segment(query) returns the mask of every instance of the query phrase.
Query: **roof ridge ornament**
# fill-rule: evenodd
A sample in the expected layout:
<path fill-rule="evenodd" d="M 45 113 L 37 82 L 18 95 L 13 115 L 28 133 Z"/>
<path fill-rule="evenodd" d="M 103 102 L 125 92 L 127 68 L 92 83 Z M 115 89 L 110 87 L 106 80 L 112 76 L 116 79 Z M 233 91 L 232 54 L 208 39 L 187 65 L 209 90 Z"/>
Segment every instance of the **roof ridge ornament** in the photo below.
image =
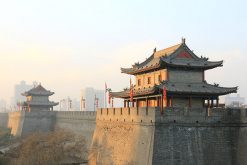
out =
<path fill-rule="evenodd" d="M 156 46 L 153 51 L 154 54 L 156 51 Z"/>
<path fill-rule="evenodd" d="M 185 44 L 186 40 L 183 36 L 182 39 L 182 44 Z"/>
<path fill-rule="evenodd" d="M 215 83 L 214 82 L 214 86 L 219 87 L 219 84 Z"/>
<path fill-rule="evenodd" d="M 33 86 L 35 89 L 38 85 L 38 82 L 37 81 L 33 81 Z"/>

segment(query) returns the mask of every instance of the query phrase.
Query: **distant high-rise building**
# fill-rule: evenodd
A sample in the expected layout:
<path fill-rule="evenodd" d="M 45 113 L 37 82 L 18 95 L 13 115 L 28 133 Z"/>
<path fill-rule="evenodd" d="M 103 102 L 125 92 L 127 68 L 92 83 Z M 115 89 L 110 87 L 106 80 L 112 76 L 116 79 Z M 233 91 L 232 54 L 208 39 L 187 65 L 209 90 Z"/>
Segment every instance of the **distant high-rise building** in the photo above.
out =
<path fill-rule="evenodd" d="M 15 105 L 19 102 L 23 102 L 27 99 L 25 97 L 21 95 L 21 93 L 25 93 L 23 92 L 30 90 L 33 86 L 34 85 L 30 85 L 26 84 L 26 83 L 25 81 L 21 81 L 20 84 L 17 84 L 15 85 L 14 96 L 13 104 Z"/>
<path fill-rule="evenodd" d="M 7 104 L 5 100 L 4 99 L 0 99 L 0 112 L 2 112 L 6 111 L 6 104 Z"/>
<path fill-rule="evenodd" d="M 65 98 L 60 100 L 60 111 L 79 111 L 80 109 L 80 102 L 76 99 L 70 99 L 70 97 Z"/>
<path fill-rule="evenodd" d="M 240 97 L 240 95 L 234 96 L 229 96 L 229 95 L 225 97 L 225 106 L 228 107 L 242 107 L 246 106 L 244 105 L 245 103 L 245 99 L 244 97 Z"/>
<path fill-rule="evenodd" d="M 103 90 L 96 90 L 93 88 L 86 88 L 82 90 L 81 91 L 80 108 L 81 111 L 94 111 L 98 108 L 102 107 L 103 108 L 105 104 L 105 91 Z"/>
<path fill-rule="evenodd" d="M 72 99 L 72 105 L 71 106 L 73 111 L 79 111 L 80 109 L 80 101 L 76 99 Z"/>

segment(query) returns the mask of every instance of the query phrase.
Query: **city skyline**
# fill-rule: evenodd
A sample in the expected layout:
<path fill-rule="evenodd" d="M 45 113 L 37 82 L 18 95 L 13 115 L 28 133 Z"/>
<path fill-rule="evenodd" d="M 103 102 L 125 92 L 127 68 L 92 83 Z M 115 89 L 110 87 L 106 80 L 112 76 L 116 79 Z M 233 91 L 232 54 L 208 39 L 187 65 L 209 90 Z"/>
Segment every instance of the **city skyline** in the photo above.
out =
<path fill-rule="evenodd" d="M 56 94 L 51 98 L 57 101 L 68 96 L 72 98 L 80 98 L 80 89 L 90 86 L 99 89 L 104 89 L 105 82 L 114 91 L 120 90 L 128 84 L 130 76 L 120 73 L 120 67 L 130 67 L 134 61 L 141 62 L 150 55 L 155 47 L 159 50 L 181 42 L 181 38 L 185 36 L 187 45 L 199 56 L 209 57 L 210 60 L 224 60 L 224 68 L 206 71 L 206 79 L 212 83 L 217 82 L 223 86 L 239 86 L 239 94 L 247 98 L 247 79 L 242 75 L 245 65 L 247 49 L 245 45 L 247 22 L 243 21 L 247 14 L 244 8 L 247 2 L 239 1 L 230 1 L 226 3 L 222 1 L 212 1 L 202 2 L 188 1 L 184 2 L 176 1 L 171 2 L 165 1 L 150 2 L 146 1 L 135 1 L 117 2 L 109 1 L 75 1 L 71 2 L 61 1 L 55 1 L 51 2 L 45 1 L 36 2 L 30 1 L 1 2 L 0 9 L 0 25 L 0 45 L 0 74 L 2 75 L 0 89 L 0 98 L 7 100 L 14 95 L 14 85 L 24 80 L 29 84 L 35 81 L 40 82 L 49 89 L 53 90 Z"/>

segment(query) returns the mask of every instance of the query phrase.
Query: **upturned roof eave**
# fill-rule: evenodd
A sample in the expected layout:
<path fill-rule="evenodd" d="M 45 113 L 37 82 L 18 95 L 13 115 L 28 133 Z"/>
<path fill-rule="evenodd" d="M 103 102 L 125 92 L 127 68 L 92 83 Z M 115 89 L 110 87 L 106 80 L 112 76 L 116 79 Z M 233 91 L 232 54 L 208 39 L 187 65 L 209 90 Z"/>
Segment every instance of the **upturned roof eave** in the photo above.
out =
<path fill-rule="evenodd" d="M 196 92 L 180 91 L 169 91 L 168 89 L 167 93 L 168 91 L 168 95 L 176 94 L 187 95 L 195 95 L 199 96 L 199 95 L 203 97 L 218 96 L 226 95 L 228 94 L 235 93 L 237 92 L 233 90 L 233 91 L 222 92 L 216 93 L 218 92 Z"/>
<path fill-rule="evenodd" d="M 37 86 L 35 86 L 31 89 L 27 91 L 26 91 L 23 93 L 21 94 L 24 96 L 38 95 L 43 96 L 50 96 L 54 94 L 54 92 L 49 91 L 51 90 L 47 90 L 40 84 Z"/>
<path fill-rule="evenodd" d="M 143 89 L 134 90 L 133 95 L 135 97 L 142 96 L 146 96 L 154 94 L 157 94 L 157 89 L 158 89 L 155 85 L 154 87 Z M 111 96 L 115 98 L 129 98 L 130 96 L 130 91 L 128 88 L 128 90 L 117 92 L 111 92 Z"/>
<path fill-rule="evenodd" d="M 218 67 L 222 67 L 223 65 L 223 61 L 208 61 L 208 64 L 204 65 L 206 64 L 202 65 L 198 65 L 192 64 L 188 62 L 185 64 L 186 63 L 182 64 L 178 64 L 171 61 L 172 62 L 168 61 L 162 57 L 161 60 L 162 65 L 166 66 L 167 67 L 186 68 L 202 69 L 205 70 L 212 69 Z M 192 60 L 191 62 L 193 62 Z"/>
<path fill-rule="evenodd" d="M 163 89 L 165 85 L 168 93 L 181 94 L 185 94 L 204 95 L 217 95 L 219 96 L 228 94 L 233 93 L 237 93 L 238 87 L 221 87 L 210 84 L 205 83 L 207 82 L 197 83 L 178 83 L 174 82 L 165 81 L 157 87 L 161 88 L 159 89 Z M 179 87 L 177 87 L 182 84 L 183 84 L 182 87 L 183 89 L 181 90 L 181 86 Z M 186 87 L 190 89 L 192 90 L 186 90 L 186 89 Z M 197 90 L 194 89 L 197 88 Z"/>
<path fill-rule="evenodd" d="M 161 94 L 163 89 L 166 85 L 167 95 L 177 94 L 186 95 L 195 95 L 203 97 L 217 96 L 226 95 L 232 93 L 236 93 L 238 89 L 238 87 L 229 87 L 231 88 L 224 87 L 220 87 L 213 85 L 205 83 L 197 83 L 197 85 L 199 84 L 203 86 L 202 87 L 198 86 L 192 87 L 196 84 L 194 83 L 193 82 L 190 88 L 194 90 L 183 89 L 183 90 L 176 88 L 176 84 L 172 87 L 166 83 L 169 83 L 166 81 L 161 84 L 150 88 L 148 90 L 146 89 L 142 89 L 134 90 L 134 97 L 147 96 Z M 125 99 L 130 97 L 129 94 L 129 90 L 124 90 L 126 91 L 116 92 L 111 92 L 111 96 L 117 98 L 121 98 Z M 195 88 L 199 88 L 197 90 L 193 89 Z M 182 83 L 185 84 L 190 84 L 188 83 Z"/>
<path fill-rule="evenodd" d="M 26 92 L 20 94 L 23 96 L 31 96 Z"/>
<path fill-rule="evenodd" d="M 141 73 L 153 71 L 153 70 L 161 68 L 160 62 L 159 64 L 148 67 L 135 69 L 133 71 L 133 68 L 121 68 L 121 73 L 129 74 L 132 75 L 140 74 Z"/>
<path fill-rule="evenodd" d="M 188 95 L 193 96 L 193 95 L 196 96 L 206 97 L 219 96 L 226 95 L 231 93 L 235 93 L 238 91 L 234 91 L 236 90 L 226 92 L 216 93 L 210 92 L 212 93 L 199 92 L 195 92 L 179 91 L 171 91 L 167 90 L 167 95 L 169 96 L 173 95 L 178 94 L 182 96 Z M 120 93 L 116 95 L 113 95 L 114 98 L 120 98 L 125 99 L 130 98 L 130 96 L 124 93 Z M 156 95 L 160 93 L 148 93 L 150 94 L 137 95 L 133 95 L 134 99 L 136 97 L 140 97 L 147 96 Z"/>
<path fill-rule="evenodd" d="M 23 96 L 50 96 L 54 94 L 54 92 L 46 93 L 36 93 L 30 92 L 26 92 L 21 94 Z"/>
<path fill-rule="evenodd" d="M 206 70 L 213 69 L 217 67 L 222 67 L 223 65 L 223 61 L 216 62 L 212 62 L 216 64 L 211 65 L 188 65 L 184 64 L 184 65 L 175 64 L 164 61 L 161 63 L 159 63 L 159 65 L 151 67 L 148 67 L 140 69 L 133 70 L 133 68 L 121 68 L 121 73 L 130 74 L 130 75 L 134 75 L 146 72 L 150 72 L 154 70 L 155 69 L 162 69 L 168 67 L 185 68 L 199 69 Z"/>
<path fill-rule="evenodd" d="M 154 69 L 158 69 L 162 67 L 161 65 L 161 61 L 160 59 L 162 56 L 155 57 L 155 54 L 162 51 L 166 50 L 170 48 L 176 47 L 175 50 L 174 50 L 169 53 L 169 57 L 171 55 L 179 49 L 185 45 L 187 44 L 183 43 L 180 43 L 182 44 L 178 44 L 167 48 L 159 51 L 155 52 L 143 62 L 141 62 L 143 63 L 132 65 L 137 67 L 127 68 L 121 68 L 121 73 L 123 73 L 133 75 L 140 74 L 140 73 L 152 71 Z M 144 66 L 151 62 L 154 60 L 158 60 L 158 62 L 156 66 L 157 67 L 152 66 L 146 67 Z M 166 54 L 162 55 L 165 56 L 166 56 Z"/>
<path fill-rule="evenodd" d="M 39 106 L 55 106 L 59 104 L 58 102 L 49 101 L 48 103 L 40 103 L 29 101 L 25 101 L 24 100 L 23 105 Z"/>
<path fill-rule="evenodd" d="M 142 66 L 141 68 L 136 67 L 128 68 L 121 68 L 121 73 L 130 74 L 130 75 L 134 75 L 146 72 L 150 72 L 154 70 L 155 69 L 160 69 L 168 67 L 185 68 L 198 69 L 207 70 L 212 69 L 218 67 L 222 67 L 223 65 L 223 60 L 219 61 L 204 61 L 195 55 L 194 54 L 192 55 L 196 57 L 196 60 L 190 61 L 186 61 L 183 65 L 183 63 L 178 64 L 175 62 L 173 62 L 173 59 L 168 59 L 173 55 L 167 56 L 159 57 L 159 62 L 155 65 L 150 66 L 146 67 Z M 204 63 L 203 65 L 195 64 L 192 63 L 197 63 L 195 62 Z M 175 50 L 172 54 L 176 53 L 176 51 Z M 179 46 L 178 50 L 180 48 Z"/>

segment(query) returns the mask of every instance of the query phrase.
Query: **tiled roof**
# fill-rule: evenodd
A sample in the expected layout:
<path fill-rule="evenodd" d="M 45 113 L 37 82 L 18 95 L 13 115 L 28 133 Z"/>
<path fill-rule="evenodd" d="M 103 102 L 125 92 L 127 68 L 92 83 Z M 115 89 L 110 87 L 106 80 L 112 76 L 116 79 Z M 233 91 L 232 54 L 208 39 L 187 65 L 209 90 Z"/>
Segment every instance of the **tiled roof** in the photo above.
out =
<path fill-rule="evenodd" d="M 25 100 L 24 105 L 37 106 L 55 106 L 59 104 L 59 103 L 51 101 L 47 102 L 38 102 L 30 101 L 26 101 Z"/>
<path fill-rule="evenodd" d="M 155 91 L 159 89 L 155 87 L 151 87 L 151 88 L 140 89 L 138 90 L 134 90 L 133 95 L 136 96 L 145 96 L 156 93 L 158 91 Z M 111 96 L 117 98 L 128 98 L 130 95 L 130 90 L 129 89 L 119 92 L 111 92 Z"/>
<path fill-rule="evenodd" d="M 23 96 L 36 95 L 38 95 L 49 96 L 54 94 L 55 93 L 48 90 L 46 90 L 41 84 L 33 88 L 26 92 L 22 93 Z"/>
<path fill-rule="evenodd" d="M 149 71 L 153 71 L 154 69 L 170 67 L 180 67 L 195 68 L 207 70 L 205 69 L 211 69 L 220 66 L 222 66 L 223 61 L 215 61 L 217 62 L 208 61 L 208 59 L 204 58 L 200 58 L 193 53 L 194 52 L 190 50 L 185 43 L 181 43 L 171 47 L 155 52 L 147 59 L 143 62 L 139 64 L 140 63 L 136 63 L 131 67 L 133 68 L 121 68 L 121 72 L 123 73 L 135 75 L 136 74 Z M 177 58 L 182 52 L 185 52 L 191 56 L 191 58 Z"/>
<path fill-rule="evenodd" d="M 166 48 L 162 50 L 157 51 L 154 53 L 154 57 L 157 58 L 163 56 L 168 56 L 178 49 L 182 44 L 183 43 L 179 44 Z"/>
<path fill-rule="evenodd" d="M 200 58 L 193 53 L 187 46 L 186 44 L 183 44 L 181 48 L 176 50 L 174 53 L 169 56 L 162 56 L 161 59 L 162 63 L 166 66 L 181 67 L 196 68 L 207 69 L 211 69 L 220 66 L 222 66 L 223 62 L 224 61 L 215 61 L 217 62 L 208 61 L 208 59 L 202 57 Z M 190 56 L 189 58 L 176 58 L 180 55 L 184 53 Z"/>
<path fill-rule="evenodd" d="M 168 91 L 166 92 L 182 94 L 180 93 L 187 94 L 191 94 L 208 95 L 223 95 L 231 93 L 236 93 L 238 88 L 239 87 L 229 87 L 231 88 L 225 87 L 220 87 L 217 85 L 212 85 L 205 82 L 197 83 L 182 83 L 165 81 L 160 85 L 158 86 L 161 90 L 165 86 L 167 90 Z"/>
<path fill-rule="evenodd" d="M 160 58 L 154 58 L 153 54 L 152 56 L 150 56 L 147 60 L 140 64 L 136 64 L 132 66 L 134 67 L 130 68 L 121 68 L 121 71 L 122 73 L 133 74 L 141 72 L 148 70 L 150 70 L 160 68 Z"/>
<path fill-rule="evenodd" d="M 222 66 L 223 62 L 224 61 L 218 61 L 214 62 L 208 61 L 201 59 L 196 60 L 192 59 L 184 59 L 186 58 L 182 59 L 183 58 L 179 59 L 171 59 L 171 60 L 165 57 L 162 57 L 161 60 L 167 65 L 165 66 L 182 67 L 180 66 L 191 68 L 197 68 L 206 69 L 210 69 L 214 68 L 218 66 Z"/>
<path fill-rule="evenodd" d="M 236 93 L 238 88 L 239 87 L 234 87 L 228 88 L 224 87 L 220 87 L 216 85 L 207 84 L 206 82 L 196 83 L 182 83 L 165 81 L 160 84 L 160 85 L 149 88 L 144 89 L 134 90 L 134 97 L 142 96 L 155 95 L 161 93 L 165 85 L 168 94 L 186 94 L 190 95 L 209 96 L 216 96 L 225 95 L 231 93 Z M 113 92 L 111 93 L 112 97 L 121 98 L 129 98 L 129 90 L 124 90 L 126 91 L 117 92 Z"/>

